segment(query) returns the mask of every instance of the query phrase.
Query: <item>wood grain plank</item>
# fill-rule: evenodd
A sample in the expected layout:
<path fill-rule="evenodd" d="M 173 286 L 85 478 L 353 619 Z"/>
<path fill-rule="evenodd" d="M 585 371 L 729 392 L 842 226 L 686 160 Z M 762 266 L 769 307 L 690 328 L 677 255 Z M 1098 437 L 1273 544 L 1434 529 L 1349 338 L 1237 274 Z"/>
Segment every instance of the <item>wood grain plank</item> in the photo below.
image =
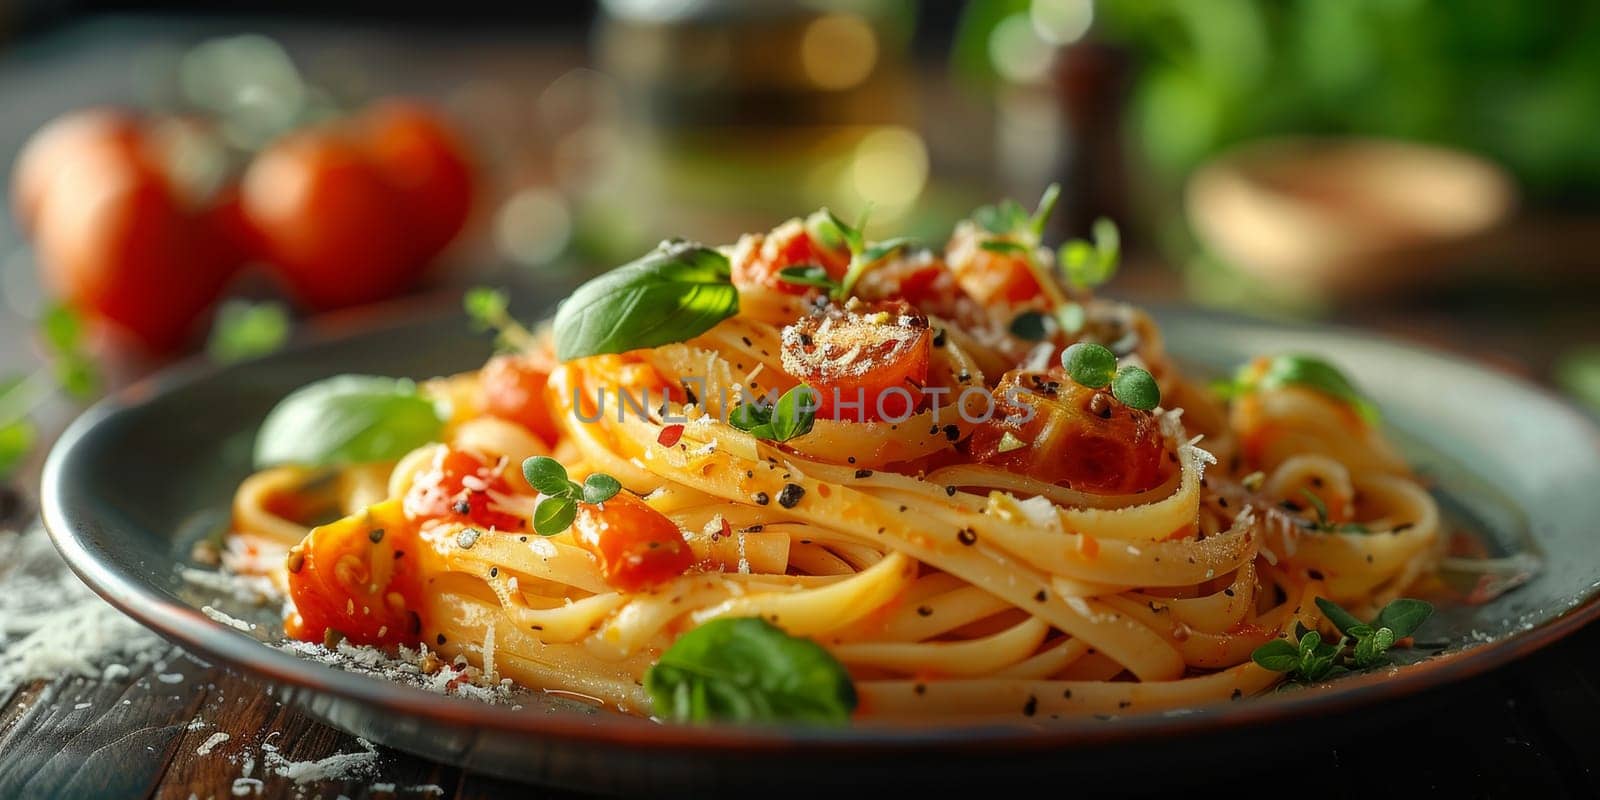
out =
<path fill-rule="evenodd" d="M 208 669 L 191 661 L 172 648 L 157 661 L 138 666 L 123 679 L 108 681 L 71 676 L 49 682 L 0 739 L 0 798 L 41 798 L 141 797 L 147 795 L 169 762 L 175 745 L 205 696 L 205 688 L 195 680 Z"/>
<path fill-rule="evenodd" d="M 361 753 L 367 750 L 358 740 L 319 722 L 261 692 L 256 685 L 224 671 L 217 672 L 209 701 L 198 711 L 199 726 L 186 733 L 153 796 L 159 800 L 185 800 L 189 797 L 233 797 L 236 786 L 248 796 L 312 798 L 417 798 L 421 800 L 451 796 L 460 774 L 456 769 L 378 747 L 370 766 L 354 777 L 299 783 L 274 771 L 275 754 L 290 762 L 311 762 L 340 754 Z M 204 754 L 199 751 L 218 734 L 228 735 Z"/>

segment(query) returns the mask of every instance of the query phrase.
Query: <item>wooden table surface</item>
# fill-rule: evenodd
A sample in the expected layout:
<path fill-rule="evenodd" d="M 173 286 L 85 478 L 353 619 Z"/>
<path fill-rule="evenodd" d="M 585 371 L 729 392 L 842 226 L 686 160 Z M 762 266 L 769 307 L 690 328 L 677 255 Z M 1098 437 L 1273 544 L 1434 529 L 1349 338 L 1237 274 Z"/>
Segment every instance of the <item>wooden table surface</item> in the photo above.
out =
<path fill-rule="evenodd" d="M 239 796 L 426 798 L 568 797 L 566 792 L 521 786 L 378 747 L 370 768 L 357 779 L 296 782 L 266 768 L 272 752 L 296 763 L 367 751 L 362 743 L 273 700 L 239 677 L 168 648 L 158 659 L 136 665 L 122 677 L 63 677 L 28 682 L 0 699 L 0 798 L 225 798 Z M 1483 677 L 1407 699 L 1400 706 L 1356 712 L 1371 716 L 1371 724 L 1355 726 L 1356 734 L 1329 735 L 1320 720 L 1305 720 L 1283 730 L 1290 752 L 1262 763 L 1245 759 L 1184 774 L 1181 783 L 1191 789 L 1290 795 L 1345 790 L 1363 795 L 1444 794 L 1457 797 L 1600 796 L 1597 748 L 1600 714 L 1600 627 L 1591 627 L 1539 654 Z M 1501 295 L 1489 300 L 1460 299 L 1404 309 L 1371 307 L 1347 313 L 1346 320 L 1454 349 L 1540 377 L 1557 345 L 1596 335 L 1597 310 L 1593 293 L 1575 296 Z M 0 69 L 0 96 L 7 98 L 6 120 L 0 120 L 0 159 L 8 160 L 24 133 L 62 108 L 100 99 L 92 81 L 39 80 L 43 67 L 25 62 L 22 68 Z M 0 372 L 31 362 L 20 315 L 0 307 Z M 77 61 L 49 56 L 53 76 L 71 64 L 77 75 L 102 75 L 120 64 L 115 52 L 87 54 Z M 1153 295 L 1170 294 L 1170 282 L 1155 277 Z"/>

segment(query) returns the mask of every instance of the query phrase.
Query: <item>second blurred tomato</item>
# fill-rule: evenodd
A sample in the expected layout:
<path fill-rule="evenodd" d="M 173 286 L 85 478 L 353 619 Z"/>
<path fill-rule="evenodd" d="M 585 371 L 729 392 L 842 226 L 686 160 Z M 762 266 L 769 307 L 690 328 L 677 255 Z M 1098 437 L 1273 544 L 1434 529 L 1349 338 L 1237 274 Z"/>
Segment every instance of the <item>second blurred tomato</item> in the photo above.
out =
<path fill-rule="evenodd" d="M 351 118 L 292 134 L 261 153 L 246 172 L 242 186 L 242 208 L 257 248 L 300 301 L 318 310 L 344 307 L 389 298 L 416 285 L 431 260 L 461 231 L 470 211 L 474 181 L 465 148 L 437 115 L 417 104 L 394 101 L 375 106 Z"/>

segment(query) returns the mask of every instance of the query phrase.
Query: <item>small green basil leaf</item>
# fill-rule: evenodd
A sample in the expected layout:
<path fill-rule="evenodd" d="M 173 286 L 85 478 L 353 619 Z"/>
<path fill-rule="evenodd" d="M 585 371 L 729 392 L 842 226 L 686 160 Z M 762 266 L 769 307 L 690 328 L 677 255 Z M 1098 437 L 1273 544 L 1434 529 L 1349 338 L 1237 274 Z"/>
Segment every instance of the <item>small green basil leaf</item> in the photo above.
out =
<path fill-rule="evenodd" d="M 1147 411 L 1154 409 L 1160 404 L 1161 398 L 1159 386 L 1151 374 L 1140 366 L 1128 365 L 1119 369 L 1112 380 L 1112 395 L 1125 405 L 1131 408 Z"/>
<path fill-rule="evenodd" d="M 480 286 L 471 288 L 463 295 L 463 306 L 475 326 L 481 330 L 490 330 L 509 314 L 509 296 L 505 291 L 493 288 Z"/>
<path fill-rule="evenodd" d="M 821 287 L 831 290 L 838 283 L 829 275 L 824 267 L 813 264 L 805 264 L 786 267 L 778 271 L 778 279 L 789 284 Z"/>
<path fill-rule="evenodd" d="M 1327 598 L 1317 597 L 1315 601 L 1316 605 L 1338 630 L 1348 635 L 1354 635 L 1357 628 L 1364 625 L 1360 620 L 1337 604 Z"/>
<path fill-rule="evenodd" d="M 615 477 L 601 473 L 593 473 L 586 478 L 582 488 L 582 494 L 584 501 L 593 504 L 600 504 L 616 496 L 621 489 L 621 484 Z"/>
<path fill-rule="evenodd" d="M 541 500 L 536 507 L 533 516 L 534 531 L 541 536 L 551 536 L 559 534 L 569 528 L 574 521 L 577 509 L 576 503 L 570 496 L 551 496 Z"/>
<path fill-rule="evenodd" d="M 1303 658 L 1315 654 L 1318 648 L 1322 643 L 1322 639 L 1320 633 L 1313 630 L 1306 633 L 1301 637 L 1298 643 L 1298 650 Z"/>
<path fill-rule="evenodd" d="M 254 458 L 257 467 L 285 464 L 315 466 L 395 460 L 410 451 L 437 438 L 444 424 L 435 403 L 421 394 L 413 381 L 376 376 L 341 375 L 306 385 L 283 399 L 267 416 L 256 439 Z"/>
<path fill-rule="evenodd" d="M 1292 385 L 1301 386 L 1321 392 L 1351 405 L 1365 420 L 1376 421 L 1378 416 L 1376 407 L 1359 392 L 1351 381 L 1336 367 L 1316 357 L 1302 354 L 1289 354 L 1274 357 L 1256 382 L 1258 389 L 1274 389 Z"/>
<path fill-rule="evenodd" d="M 772 441 L 782 442 L 804 435 L 811 431 L 818 404 L 818 399 L 814 391 L 807 386 L 801 385 L 793 388 L 783 394 L 772 411 L 770 424 Z"/>
<path fill-rule="evenodd" d="M 866 221 L 867 213 L 864 209 L 860 222 L 857 226 L 851 226 L 840 219 L 830 209 L 824 208 L 823 212 L 828 220 L 838 232 L 850 253 L 855 254 L 860 253 L 864 246 L 864 237 L 862 229 Z"/>
<path fill-rule="evenodd" d="M 571 483 L 565 468 L 558 460 L 545 456 L 534 456 L 525 460 L 522 465 L 523 475 L 528 484 L 542 495 L 553 497 L 565 496 L 572 493 Z"/>
<path fill-rule="evenodd" d="M 858 701 L 849 673 L 824 649 L 809 639 L 793 637 L 762 619 L 751 618 L 725 618 L 713 620 L 682 635 L 645 674 L 644 683 L 658 717 L 679 722 L 733 721 L 742 722 L 798 722 L 840 724 L 848 720 Z"/>
<path fill-rule="evenodd" d="M 1045 189 L 1033 215 L 1029 219 L 1029 228 L 1036 240 L 1042 237 L 1049 218 L 1053 212 L 1061 193 L 1061 186 L 1057 183 L 1051 183 Z"/>
<path fill-rule="evenodd" d="M 1382 609 L 1373 625 L 1390 628 L 1396 639 L 1402 639 L 1412 635 L 1433 612 L 1433 606 L 1425 601 L 1409 598 L 1400 598 L 1391 602 Z"/>
<path fill-rule="evenodd" d="M 1276 672 L 1287 672 L 1296 668 L 1300 662 L 1300 653 L 1294 645 L 1283 639 L 1273 639 L 1255 649 L 1252 654 L 1252 660 L 1261 667 Z"/>
<path fill-rule="evenodd" d="M 716 250 L 688 242 L 666 242 L 642 258 L 590 280 L 559 306 L 554 323 L 557 357 L 563 361 L 600 354 L 619 353 L 685 341 L 704 332 L 739 311 L 738 292 L 731 282 L 731 268 L 727 258 Z"/>

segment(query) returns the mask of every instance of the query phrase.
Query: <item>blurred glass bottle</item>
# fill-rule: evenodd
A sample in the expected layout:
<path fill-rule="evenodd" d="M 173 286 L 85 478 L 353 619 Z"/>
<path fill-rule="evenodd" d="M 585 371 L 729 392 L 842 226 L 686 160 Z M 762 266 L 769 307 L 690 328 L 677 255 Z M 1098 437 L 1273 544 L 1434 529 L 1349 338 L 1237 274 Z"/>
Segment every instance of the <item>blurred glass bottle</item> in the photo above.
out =
<path fill-rule="evenodd" d="M 625 146 L 638 156 L 626 194 L 615 199 L 649 222 L 643 226 L 660 234 L 689 233 L 710 240 L 730 240 L 742 230 L 758 229 L 806 209 L 826 205 L 850 215 L 871 204 L 876 223 L 887 226 L 911 209 L 928 178 L 927 147 L 914 127 L 918 107 L 907 58 L 916 5 L 902 0 L 867 2 L 798 2 L 794 0 L 604 0 L 596 35 L 599 68 L 619 79 L 625 101 Z"/>

